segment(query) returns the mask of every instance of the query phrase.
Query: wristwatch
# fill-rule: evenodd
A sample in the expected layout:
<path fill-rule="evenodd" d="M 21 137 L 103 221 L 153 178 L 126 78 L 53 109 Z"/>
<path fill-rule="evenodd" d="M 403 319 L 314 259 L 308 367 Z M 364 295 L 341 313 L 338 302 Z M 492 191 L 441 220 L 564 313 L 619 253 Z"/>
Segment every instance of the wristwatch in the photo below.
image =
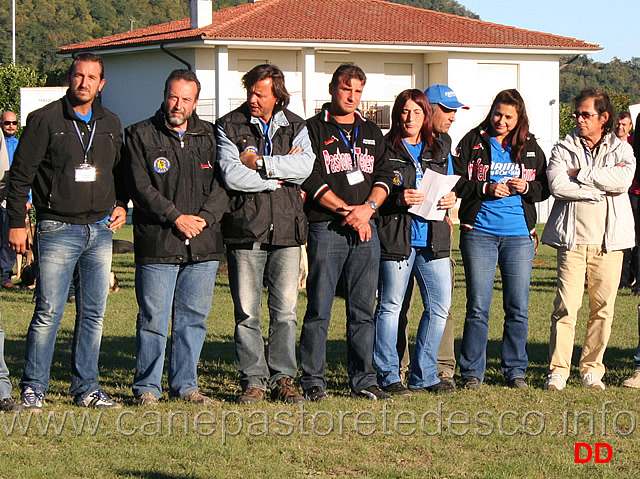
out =
<path fill-rule="evenodd" d="M 263 157 L 258 157 L 258 159 L 256 161 L 256 169 L 264 169 L 264 161 Z"/>
<path fill-rule="evenodd" d="M 368 200 L 364 202 L 367 204 L 375 211 L 378 209 L 378 205 L 375 201 L 369 200 Z"/>

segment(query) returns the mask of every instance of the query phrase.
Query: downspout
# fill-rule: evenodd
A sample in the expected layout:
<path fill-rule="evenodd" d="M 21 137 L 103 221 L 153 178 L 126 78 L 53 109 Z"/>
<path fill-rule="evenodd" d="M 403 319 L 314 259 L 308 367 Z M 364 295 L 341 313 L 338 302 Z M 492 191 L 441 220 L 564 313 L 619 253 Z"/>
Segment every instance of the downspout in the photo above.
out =
<path fill-rule="evenodd" d="M 160 43 L 160 50 L 185 65 L 189 71 L 193 71 L 190 63 L 168 50 L 164 47 L 164 43 Z"/>

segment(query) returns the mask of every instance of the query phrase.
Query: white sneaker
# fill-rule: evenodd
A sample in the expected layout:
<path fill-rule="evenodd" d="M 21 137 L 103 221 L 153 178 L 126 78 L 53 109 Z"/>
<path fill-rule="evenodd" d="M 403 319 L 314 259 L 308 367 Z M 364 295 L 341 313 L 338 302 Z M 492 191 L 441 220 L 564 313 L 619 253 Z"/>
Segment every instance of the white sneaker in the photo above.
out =
<path fill-rule="evenodd" d="M 589 372 L 584 375 L 582 379 L 583 386 L 594 389 L 600 390 L 604 390 L 605 386 L 601 379 L 597 377 L 594 373 Z"/>
<path fill-rule="evenodd" d="M 633 374 L 629 379 L 625 380 L 622 384 L 624 387 L 633 388 L 640 388 L 640 369 L 636 370 L 634 370 Z"/>
<path fill-rule="evenodd" d="M 544 384 L 544 389 L 551 390 L 555 390 L 559 391 L 564 389 L 566 385 L 566 379 L 561 375 L 556 373 L 552 373 L 548 375 L 547 379 Z"/>

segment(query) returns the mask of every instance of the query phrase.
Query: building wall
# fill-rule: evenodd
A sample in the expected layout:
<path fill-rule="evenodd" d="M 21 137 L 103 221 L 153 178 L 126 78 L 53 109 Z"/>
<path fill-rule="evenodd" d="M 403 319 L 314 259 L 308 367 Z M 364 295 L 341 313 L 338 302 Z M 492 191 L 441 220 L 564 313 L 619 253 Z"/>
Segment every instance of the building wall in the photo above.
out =
<path fill-rule="evenodd" d="M 502 89 L 517 88 L 525 100 L 532 131 L 547 156 L 558 137 L 559 56 L 555 55 L 515 55 L 511 53 L 458 53 L 454 52 L 418 53 L 323 53 L 315 51 L 312 71 L 305 71 L 305 55 L 302 50 L 286 49 L 247 49 L 219 47 L 203 47 L 171 51 L 192 64 L 202 84 L 198 113 L 204 119 L 215 121 L 216 91 L 222 91 L 228 99 L 229 108 L 222 108 L 221 115 L 238 105 L 247 97 L 240 80 L 242 75 L 255 65 L 266 62 L 277 64 L 285 74 L 287 87 L 292 95 L 291 109 L 304 117 L 312 116 L 315 111 L 305 111 L 304 104 L 313 110 L 329 99 L 328 85 L 335 67 L 345 62 L 355 62 L 367 73 L 367 83 L 362 96 L 363 110 L 375 116 L 380 124 L 388 122 L 391 105 L 399 92 L 407 88 L 426 89 L 430 84 L 441 83 L 449 85 L 471 110 L 460 110 L 450 132 L 454 147 L 464 134 L 485 118 L 494 97 Z M 160 50 L 141 53 L 110 55 L 104 56 L 107 84 L 103 96 L 104 105 L 119 115 L 124 126 L 148 118 L 161 104 L 164 81 L 171 70 L 185 66 Z M 216 90 L 216 55 L 228 63 L 223 85 Z M 310 77 L 308 82 L 310 99 L 302 98 L 306 75 Z M 547 204 L 539 208 L 540 219 L 546 220 L 549 208 Z"/>
<path fill-rule="evenodd" d="M 156 51 L 128 54 L 104 55 L 106 85 L 103 94 L 103 104 L 120 117 L 123 127 L 142 120 L 153 115 L 160 105 L 163 99 L 164 82 L 172 70 L 185 67 L 184 65 L 161 51 Z M 193 65 L 194 59 L 194 50 L 178 50 L 174 52 Z"/>

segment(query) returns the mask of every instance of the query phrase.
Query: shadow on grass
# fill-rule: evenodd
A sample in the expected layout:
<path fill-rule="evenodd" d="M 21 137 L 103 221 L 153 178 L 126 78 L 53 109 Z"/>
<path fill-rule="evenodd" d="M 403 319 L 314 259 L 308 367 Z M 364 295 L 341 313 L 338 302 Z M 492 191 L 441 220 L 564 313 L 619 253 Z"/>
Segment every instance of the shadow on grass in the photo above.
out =
<path fill-rule="evenodd" d="M 187 475 L 169 474 L 161 472 L 147 471 L 124 470 L 116 472 L 116 477 L 140 478 L 141 479 L 192 479 L 197 476 L 191 475 Z"/>
<path fill-rule="evenodd" d="M 207 339 L 201 354 L 199 376 L 204 390 L 218 400 L 233 402 L 240 392 L 239 377 L 235 365 L 235 347 L 232 334 Z M 135 369 L 135 336 L 103 336 L 100 359 L 100 381 L 106 390 L 120 388 L 130 389 Z M 349 390 L 346 363 L 346 340 L 328 340 L 327 345 L 327 364 L 326 371 L 327 389 L 335 393 L 349 395 Z M 58 335 L 51 370 L 52 392 L 65 395 L 70 381 L 72 333 L 62 329 Z M 632 370 L 634 348 L 611 347 L 607 349 L 604 362 L 607 367 L 606 383 L 613 386 L 619 386 Z M 529 365 L 527 375 L 532 387 L 541 388 L 548 370 L 548 343 L 528 342 Z M 489 340 L 487 347 L 487 364 L 484 383 L 491 385 L 502 385 L 504 380 L 501 370 L 501 340 Z M 25 341 L 5 338 L 5 359 L 13 377 L 19 378 L 22 373 Z M 576 345 L 573 352 L 571 376 L 579 377 L 578 364 L 582 346 Z M 455 342 L 456 359 L 459 355 L 461 341 L 459 337 Z M 165 362 L 163 387 L 166 387 L 167 364 Z M 412 355 L 414 345 L 410 347 Z"/>

